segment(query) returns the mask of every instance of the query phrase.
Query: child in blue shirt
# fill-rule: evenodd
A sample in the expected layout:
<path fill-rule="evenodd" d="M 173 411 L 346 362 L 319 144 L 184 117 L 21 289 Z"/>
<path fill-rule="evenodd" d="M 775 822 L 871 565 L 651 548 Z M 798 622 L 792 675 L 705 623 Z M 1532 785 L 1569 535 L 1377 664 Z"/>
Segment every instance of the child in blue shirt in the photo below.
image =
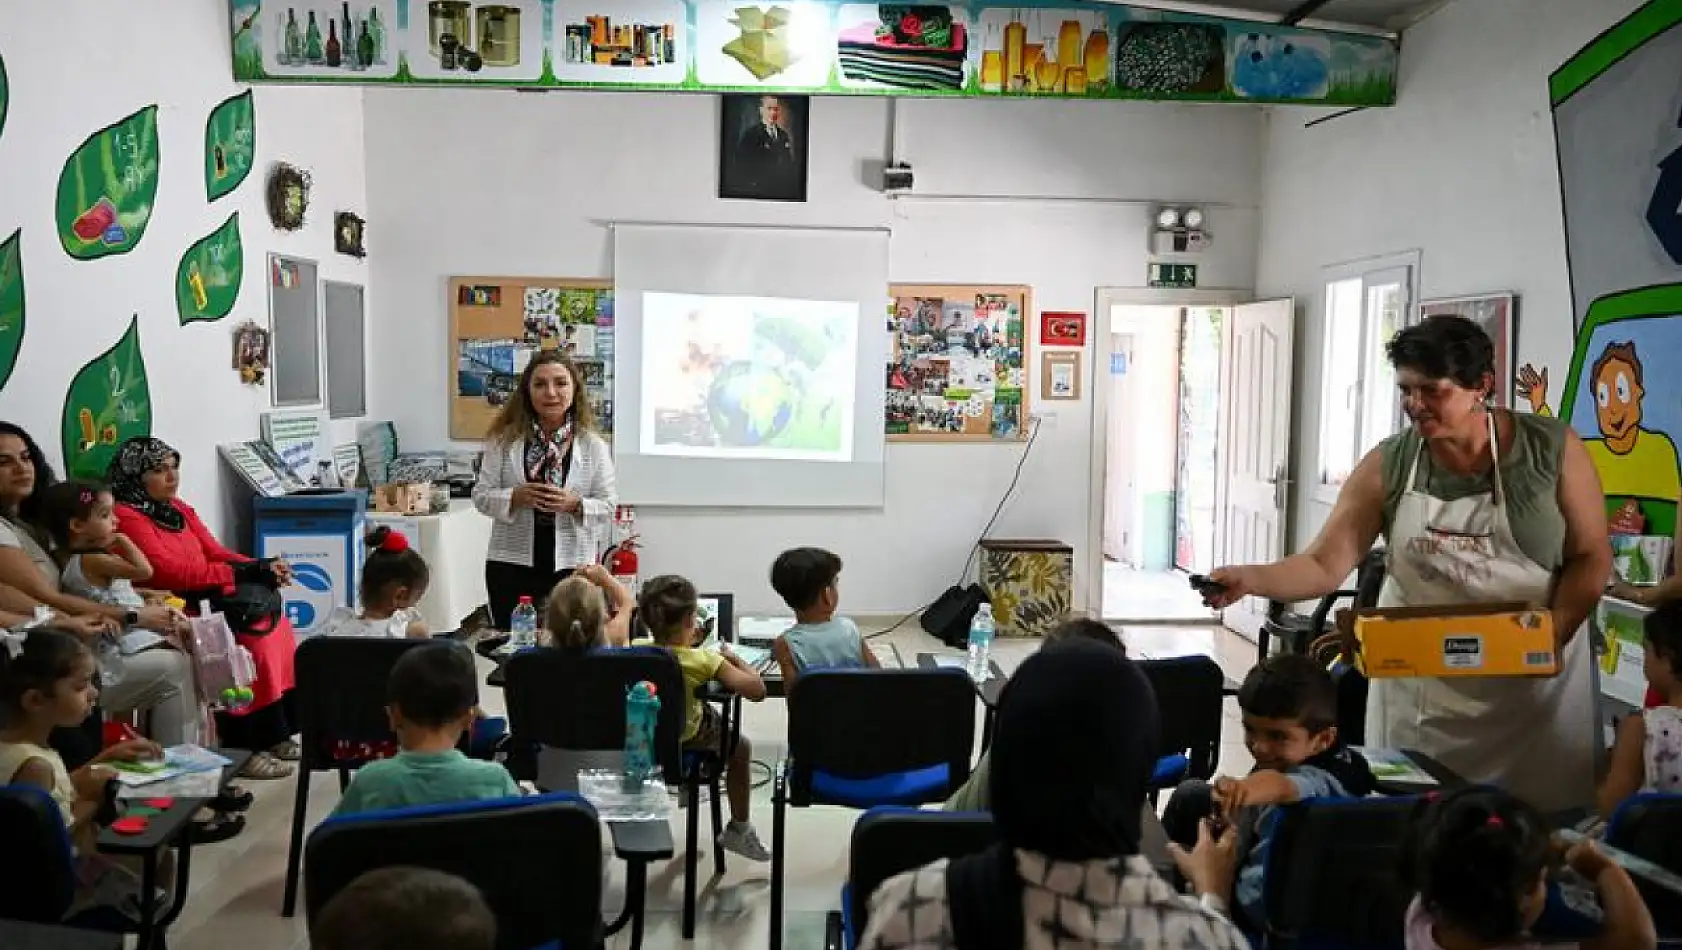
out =
<path fill-rule="evenodd" d="M 458 748 L 463 733 L 472 726 L 477 698 L 476 669 L 467 649 L 453 642 L 432 642 L 407 650 L 393 667 L 388 683 L 388 714 L 401 750 L 396 756 L 361 767 L 332 814 L 337 816 L 426 804 L 441 804 L 520 796 L 520 790 L 502 764 L 467 758 Z"/>
<path fill-rule="evenodd" d="M 779 554 L 771 569 L 771 585 L 795 613 L 797 623 L 773 642 L 772 652 L 779 665 L 787 688 L 791 688 L 800 673 L 810 669 L 851 669 L 880 667 L 876 657 L 865 645 L 857 625 L 848 618 L 835 616 L 838 603 L 838 579 L 842 566 L 841 558 L 829 551 L 816 548 L 796 548 Z"/>
<path fill-rule="evenodd" d="M 1247 747 L 1257 766 L 1243 779 L 1221 777 L 1212 786 L 1197 780 L 1182 783 L 1173 793 L 1163 815 L 1163 827 L 1175 846 L 1177 864 L 1195 847 L 1200 823 L 1219 814 L 1237 831 L 1242 863 L 1232 892 L 1236 902 L 1235 922 L 1257 930 L 1265 919 L 1262 892 L 1272 814 L 1276 806 L 1319 797 L 1365 797 L 1376 790 L 1376 782 L 1364 758 L 1339 741 L 1336 723 L 1336 687 L 1329 673 L 1307 656 L 1285 655 L 1273 657 L 1251 670 L 1238 692 Z"/>

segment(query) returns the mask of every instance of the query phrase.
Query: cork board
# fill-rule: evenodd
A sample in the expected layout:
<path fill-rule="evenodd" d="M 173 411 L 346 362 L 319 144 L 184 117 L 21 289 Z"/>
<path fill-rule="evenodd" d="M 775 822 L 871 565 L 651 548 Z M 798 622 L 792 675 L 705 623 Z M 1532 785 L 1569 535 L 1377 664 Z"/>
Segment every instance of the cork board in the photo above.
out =
<path fill-rule="evenodd" d="M 1032 313 L 1031 287 L 1016 285 L 929 285 L 893 284 L 887 317 L 892 344 L 886 375 L 886 439 L 895 442 L 1018 442 L 1028 437 L 1029 399 L 1026 381 L 1030 342 L 1026 327 Z"/>
<path fill-rule="evenodd" d="M 499 408 L 513 396 L 520 373 L 538 349 L 565 349 L 573 356 L 585 378 L 585 396 L 591 401 L 601 433 L 610 439 L 613 425 L 614 319 L 612 280 L 526 277 L 468 277 L 450 277 L 447 294 L 449 323 L 447 344 L 451 439 L 469 441 L 482 439 Z"/>

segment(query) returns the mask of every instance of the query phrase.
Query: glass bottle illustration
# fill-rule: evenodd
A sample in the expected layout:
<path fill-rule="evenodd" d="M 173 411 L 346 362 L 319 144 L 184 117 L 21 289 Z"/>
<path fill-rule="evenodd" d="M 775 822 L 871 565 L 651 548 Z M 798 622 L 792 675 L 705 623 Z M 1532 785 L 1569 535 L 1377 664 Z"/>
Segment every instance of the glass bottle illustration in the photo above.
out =
<path fill-rule="evenodd" d="M 342 18 L 340 24 L 340 35 L 342 39 L 344 57 L 347 66 L 354 67 L 358 65 L 357 58 L 358 49 L 355 28 L 351 18 L 348 0 L 342 4 Z"/>
<path fill-rule="evenodd" d="M 304 59 L 304 47 L 303 38 L 295 16 L 295 8 L 288 8 L 284 32 L 284 59 L 287 65 L 297 65 L 302 63 Z"/>
<path fill-rule="evenodd" d="M 342 60 L 342 48 L 338 37 L 336 21 L 329 19 L 329 33 L 325 51 L 326 65 L 330 67 L 340 67 Z"/>
<path fill-rule="evenodd" d="M 384 22 L 379 18 L 377 7 L 371 7 L 368 14 L 368 23 L 373 42 L 373 63 L 381 65 L 385 64 L 386 50 L 386 32 Z"/>
<path fill-rule="evenodd" d="M 321 32 L 314 12 L 309 10 L 305 46 L 306 61 L 313 64 L 319 64 L 323 61 L 324 55 Z"/>
<path fill-rule="evenodd" d="M 361 68 L 366 68 L 374 63 L 375 47 L 368 20 L 364 19 L 361 23 L 356 45 L 358 63 Z"/>

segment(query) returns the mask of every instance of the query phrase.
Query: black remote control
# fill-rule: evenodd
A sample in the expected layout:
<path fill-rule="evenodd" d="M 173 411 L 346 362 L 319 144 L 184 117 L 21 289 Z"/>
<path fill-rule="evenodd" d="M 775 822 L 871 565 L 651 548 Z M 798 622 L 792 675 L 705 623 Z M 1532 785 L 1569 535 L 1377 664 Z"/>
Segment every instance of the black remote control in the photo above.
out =
<path fill-rule="evenodd" d="M 1198 574 L 1189 575 L 1188 581 L 1191 587 L 1204 597 L 1209 597 L 1217 595 L 1225 591 L 1225 585 L 1214 581 L 1206 575 Z"/>

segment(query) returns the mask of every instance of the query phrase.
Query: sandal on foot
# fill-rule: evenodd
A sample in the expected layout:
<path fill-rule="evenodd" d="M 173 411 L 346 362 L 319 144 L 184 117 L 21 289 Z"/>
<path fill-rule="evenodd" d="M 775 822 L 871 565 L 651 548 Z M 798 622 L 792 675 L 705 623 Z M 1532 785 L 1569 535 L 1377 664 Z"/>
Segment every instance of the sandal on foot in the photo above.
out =
<path fill-rule="evenodd" d="M 302 749 L 296 741 L 289 739 L 268 750 L 268 754 L 277 759 L 288 762 L 295 762 L 301 759 Z"/>
<path fill-rule="evenodd" d="M 292 766 L 276 759 L 266 753 L 254 753 L 238 773 L 243 778 L 257 780 L 276 780 L 291 776 L 294 771 Z"/>
<path fill-rule="evenodd" d="M 206 821 L 195 821 L 191 824 L 189 832 L 193 843 L 197 845 L 213 844 L 231 839 L 241 833 L 246 825 L 244 816 L 218 814 Z"/>
<path fill-rule="evenodd" d="M 208 807 L 218 812 L 231 814 L 244 812 L 250 809 L 255 801 L 252 793 L 231 785 L 219 792 L 217 797 L 207 803 Z"/>

